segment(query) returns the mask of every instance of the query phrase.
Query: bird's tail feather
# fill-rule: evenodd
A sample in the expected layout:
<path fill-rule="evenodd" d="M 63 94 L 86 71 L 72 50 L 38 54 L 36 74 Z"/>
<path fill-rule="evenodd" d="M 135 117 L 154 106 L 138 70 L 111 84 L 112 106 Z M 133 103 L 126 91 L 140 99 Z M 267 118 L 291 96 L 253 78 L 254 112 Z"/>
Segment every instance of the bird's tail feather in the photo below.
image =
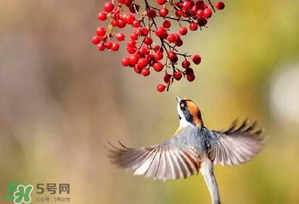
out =
<path fill-rule="evenodd" d="M 207 159 L 202 164 L 201 168 L 201 172 L 203 176 L 209 190 L 210 194 L 212 198 L 212 204 L 221 204 L 219 192 L 217 182 L 215 177 L 213 168 L 213 164 L 211 160 Z"/>

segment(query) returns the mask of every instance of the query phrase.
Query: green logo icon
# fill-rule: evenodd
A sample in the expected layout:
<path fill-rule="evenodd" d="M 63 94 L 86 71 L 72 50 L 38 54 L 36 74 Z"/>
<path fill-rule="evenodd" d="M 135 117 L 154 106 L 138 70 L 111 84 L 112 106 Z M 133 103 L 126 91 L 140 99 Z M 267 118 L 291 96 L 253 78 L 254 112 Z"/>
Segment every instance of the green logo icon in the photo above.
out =
<path fill-rule="evenodd" d="M 20 182 L 9 182 L 8 188 L 7 190 L 8 194 L 5 195 L 5 199 L 9 200 L 13 200 L 15 204 L 28 203 L 32 202 L 31 201 L 31 197 L 30 196 L 34 188 L 32 185 L 24 185 L 23 180 L 21 184 L 18 183 Z M 11 193 L 13 194 L 10 194 Z"/>

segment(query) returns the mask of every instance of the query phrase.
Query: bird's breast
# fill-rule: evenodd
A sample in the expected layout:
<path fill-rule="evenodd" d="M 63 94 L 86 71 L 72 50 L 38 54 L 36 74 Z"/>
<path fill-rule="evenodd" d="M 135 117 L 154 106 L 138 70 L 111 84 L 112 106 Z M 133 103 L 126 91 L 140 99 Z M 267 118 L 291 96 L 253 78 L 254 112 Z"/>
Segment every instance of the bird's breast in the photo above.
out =
<path fill-rule="evenodd" d="M 203 127 L 193 126 L 188 126 L 180 130 L 176 136 L 172 138 L 170 142 L 174 145 L 178 147 L 183 149 L 186 148 L 194 147 L 196 150 L 202 154 L 206 154 L 208 151 L 210 144 L 208 139 L 209 137 L 204 128 Z"/>

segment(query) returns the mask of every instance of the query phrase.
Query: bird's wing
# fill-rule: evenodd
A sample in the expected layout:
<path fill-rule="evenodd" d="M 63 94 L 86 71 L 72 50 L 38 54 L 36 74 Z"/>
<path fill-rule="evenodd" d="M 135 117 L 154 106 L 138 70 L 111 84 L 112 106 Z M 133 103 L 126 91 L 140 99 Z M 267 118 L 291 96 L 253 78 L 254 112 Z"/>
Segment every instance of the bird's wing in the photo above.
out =
<path fill-rule="evenodd" d="M 200 161 L 198 152 L 192 147 L 188 148 L 180 149 L 174 146 L 169 143 L 165 142 L 160 144 L 149 147 L 133 148 L 129 148 L 120 143 L 121 147 L 122 148 L 118 148 L 109 143 L 112 148 L 109 149 L 109 155 L 112 160 L 112 162 L 116 164 L 121 167 L 131 171 L 136 175 L 143 175 L 146 177 L 151 177 L 158 180 L 168 180 L 183 179 L 194 174 L 194 173 L 198 173 L 200 166 Z"/>
<path fill-rule="evenodd" d="M 248 120 L 245 120 L 239 127 L 235 124 L 238 123 L 235 121 L 228 130 L 224 131 L 213 131 L 213 141 L 211 145 L 211 151 L 209 154 L 210 158 L 213 160 L 214 164 L 227 165 L 236 165 L 250 161 L 255 155 L 259 153 L 265 141 L 265 138 L 261 136 L 263 130 L 256 130 L 256 122 L 250 125 L 248 124 Z"/>

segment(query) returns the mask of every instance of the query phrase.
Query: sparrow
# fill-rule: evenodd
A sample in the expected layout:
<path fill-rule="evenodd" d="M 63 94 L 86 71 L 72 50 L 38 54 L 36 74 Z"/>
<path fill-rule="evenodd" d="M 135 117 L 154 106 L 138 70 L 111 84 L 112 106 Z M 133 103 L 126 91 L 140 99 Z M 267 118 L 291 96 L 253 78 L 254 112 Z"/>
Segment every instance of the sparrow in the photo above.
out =
<path fill-rule="evenodd" d="M 205 127 L 201 116 L 201 112 L 196 104 L 191 99 L 177 97 L 177 110 L 180 122 L 179 127 L 172 138 L 159 144 L 148 147 L 132 148 L 127 147 L 120 142 L 120 147 L 115 146 L 109 142 L 111 148 L 108 148 L 109 156 L 114 164 L 127 170 L 131 171 L 135 175 L 142 175 L 146 177 L 150 177 L 156 180 L 170 180 L 183 179 L 196 174 L 201 173 L 205 181 L 212 199 L 212 204 L 221 204 L 217 182 L 214 173 L 214 165 L 236 165 L 248 162 L 261 151 L 266 139 L 262 135 L 263 129 L 256 130 L 256 122 L 250 124 L 246 119 L 242 124 L 238 126 L 236 121 L 233 122 L 230 128 L 224 131 L 217 131 L 211 130 Z"/>

